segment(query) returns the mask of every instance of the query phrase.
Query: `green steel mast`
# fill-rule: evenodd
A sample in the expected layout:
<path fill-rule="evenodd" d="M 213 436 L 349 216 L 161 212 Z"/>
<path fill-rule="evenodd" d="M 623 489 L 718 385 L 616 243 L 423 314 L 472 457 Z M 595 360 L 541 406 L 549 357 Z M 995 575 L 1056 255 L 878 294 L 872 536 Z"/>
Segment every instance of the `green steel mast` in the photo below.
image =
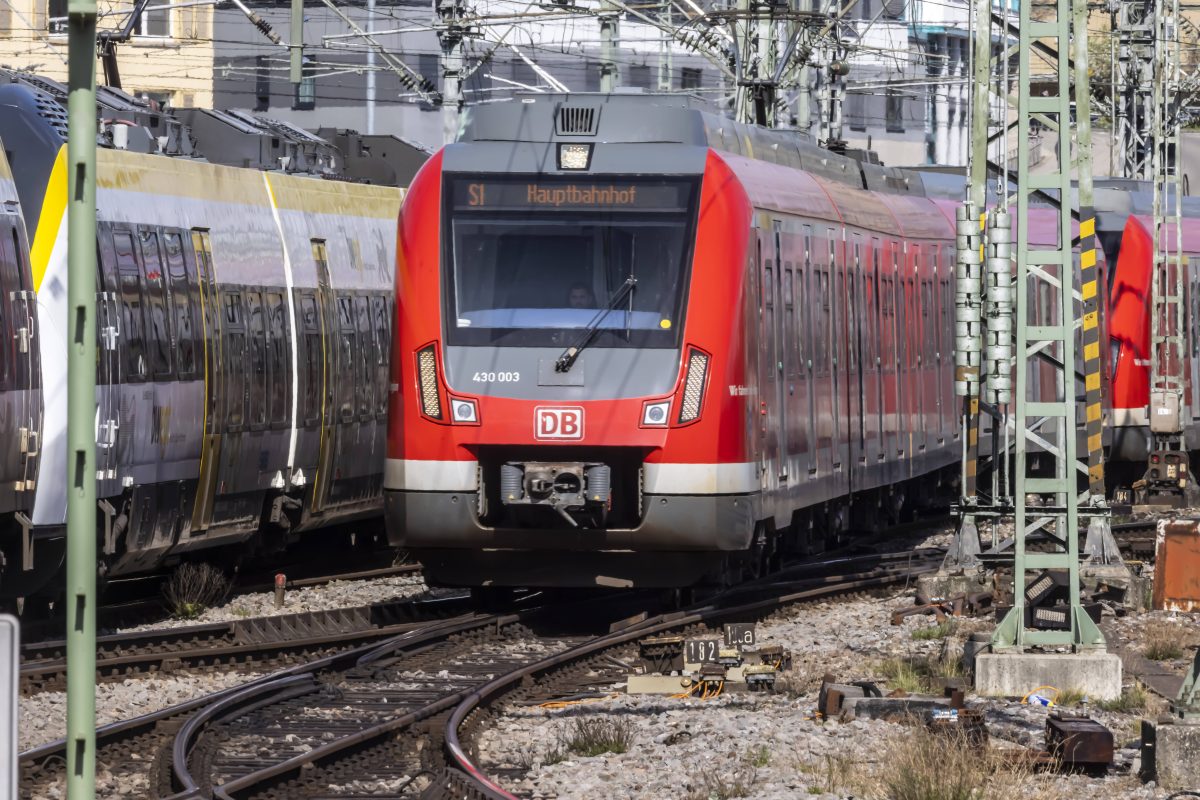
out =
<path fill-rule="evenodd" d="M 97 506 L 95 457 L 96 289 L 96 147 L 97 125 L 96 98 L 96 0 L 68 0 L 68 162 L 69 166 L 68 235 L 68 443 L 67 482 L 67 730 L 67 795 L 70 800 L 89 800 L 94 797 L 95 751 L 95 623 Z"/>

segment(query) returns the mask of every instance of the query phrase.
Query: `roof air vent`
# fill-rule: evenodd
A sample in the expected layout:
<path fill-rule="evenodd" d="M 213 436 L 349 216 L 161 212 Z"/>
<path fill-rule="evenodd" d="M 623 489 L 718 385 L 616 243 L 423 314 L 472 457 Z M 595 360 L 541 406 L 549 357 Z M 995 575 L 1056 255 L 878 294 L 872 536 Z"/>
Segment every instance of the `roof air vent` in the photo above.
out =
<path fill-rule="evenodd" d="M 591 107 L 580 107 L 560 106 L 557 111 L 556 122 L 556 134 L 561 135 L 595 135 L 598 125 L 598 109 Z"/>

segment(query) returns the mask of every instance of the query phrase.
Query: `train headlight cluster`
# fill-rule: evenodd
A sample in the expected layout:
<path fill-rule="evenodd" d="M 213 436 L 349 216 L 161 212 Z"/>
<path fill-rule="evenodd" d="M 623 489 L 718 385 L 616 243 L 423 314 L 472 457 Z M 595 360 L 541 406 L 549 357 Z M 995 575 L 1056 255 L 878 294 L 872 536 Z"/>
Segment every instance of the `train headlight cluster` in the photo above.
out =
<path fill-rule="evenodd" d="M 685 382 L 682 401 L 680 406 L 679 423 L 686 423 L 694 421 L 699 418 L 702 408 L 703 394 L 706 381 L 709 359 L 708 355 L 693 348 L 689 353 Z"/>
<path fill-rule="evenodd" d="M 428 417 L 439 420 L 443 418 L 441 395 L 438 379 L 437 370 L 436 348 L 432 344 L 418 351 L 417 355 L 422 411 Z"/>
<path fill-rule="evenodd" d="M 665 427 L 668 423 L 671 403 L 668 399 L 664 401 L 654 401 L 645 403 L 643 407 L 643 413 L 642 426 Z"/>
<path fill-rule="evenodd" d="M 457 423 L 475 423 L 479 422 L 476 401 L 456 398 L 451 398 L 451 404 L 453 421 Z"/>

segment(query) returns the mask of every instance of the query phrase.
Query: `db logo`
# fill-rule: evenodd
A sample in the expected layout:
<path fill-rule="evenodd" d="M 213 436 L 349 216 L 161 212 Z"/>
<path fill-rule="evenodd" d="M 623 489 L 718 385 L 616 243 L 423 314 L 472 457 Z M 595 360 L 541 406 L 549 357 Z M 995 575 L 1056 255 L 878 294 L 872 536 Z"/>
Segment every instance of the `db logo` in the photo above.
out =
<path fill-rule="evenodd" d="M 578 407 L 557 408 L 537 407 L 535 411 L 535 438 L 542 440 L 579 440 L 583 438 L 583 424 L 584 418 L 583 409 Z"/>

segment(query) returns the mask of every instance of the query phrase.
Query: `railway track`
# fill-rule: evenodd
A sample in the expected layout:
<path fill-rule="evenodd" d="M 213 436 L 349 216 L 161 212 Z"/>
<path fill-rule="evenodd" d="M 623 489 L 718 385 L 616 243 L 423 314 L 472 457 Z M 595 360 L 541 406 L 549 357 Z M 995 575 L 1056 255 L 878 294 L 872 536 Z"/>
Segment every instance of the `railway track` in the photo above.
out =
<path fill-rule="evenodd" d="M 239 620 L 141 632 L 105 635 L 97 638 L 97 681 L 121 680 L 141 674 L 186 669 L 251 667 L 260 670 L 286 666 L 361 643 L 393 636 L 436 621 L 470 613 L 472 605 L 466 593 L 437 599 L 393 600 L 355 607 Z M 22 646 L 21 687 L 24 695 L 65 688 L 65 642 L 59 641 L 29 643 Z"/>
<path fill-rule="evenodd" d="M 931 551 L 918 557 L 911 554 L 845 558 L 789 570 L 786 574 L 724 594 L 718 601 L 693 610 L 642 614 L 616 624 L 617 632 L 594 635 L 560 632 L 565 620 L 588 617 L 581 609 L 550 608 L 469 621 L 441 630 L 422 630 L 315 670 L 295 671 L 220 698 L 191 716 L 174 736 L 169 757 L 158 761 L 156 797 L 244 799 L 401 796 L 418 788 L 449 798 L 470 784 L 471 767 L 459 735 L 465 720 L 478 720 L 477 711 L 517 690 L 523 698 L 548 698 L 607 689 L 625 678 L 618 656 L 627 657 L 642 637 L 762 618 L 789 606 L 884 588 L 938 567 L 943 553 Z M 610 623 L 630 609 L 616 609 L 611 599 L 594 624 Z M 554 634 L 538 633 L 548 621 Z M 478 775 L 475 793 L 487 783 Z M 835 568 L 840 575 L 817 574 Z"/>
<path fill-rule="evenodd" d="M 119 599 L 106 602 L 97 609 L 97 627 L 101 630 L 151 623 L 164 618 L 166 611 L 160 592 L 165 576 L 158 575 L 113 583 L 108 588 L 108 593 L 118 593 Z M 363 568 L 370 561 L 366 558 L 328 568 L 318 573 L 308 574 L 301 570 L 302 577 L 288 578 L 284 587 L 289 590 L 325 585 L 337 581 L 366 580 L 420 574 L 421 566 L 415 563 L 397 564 L 384 567 Z M 22 620 L 22 639 L 44 645 L 60 642 L 65 628 L 65 617 L 55 616 L 46 619 Z M 265 573 L 253 572 L 239 577 L 231 587 L 230 596 L 272 591 L 274 587 L 273 578 Z M 380 555 L 370 558 L 377 563 L 385 556 Z"/>

